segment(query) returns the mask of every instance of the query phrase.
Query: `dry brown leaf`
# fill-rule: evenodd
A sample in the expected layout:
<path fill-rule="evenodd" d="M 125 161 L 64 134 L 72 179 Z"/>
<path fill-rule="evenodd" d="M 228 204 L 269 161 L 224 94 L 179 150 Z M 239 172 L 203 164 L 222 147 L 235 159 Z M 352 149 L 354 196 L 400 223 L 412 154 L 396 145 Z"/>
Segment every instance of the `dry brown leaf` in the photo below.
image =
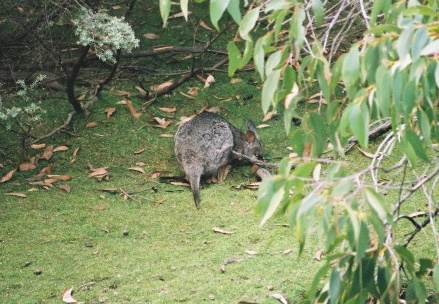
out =
<path fill-rule="evenodd" d="M 179 182 L 171 182 L 170 184 L 178 186 L 181 186 L 190 187 L 190 184 L 189 183 Z"/>
<path fill-rule="evenodd" d="M 168 81 L 163 83 L 157 86 L 154 86 L 151 88 L 152 90 L 157 92 L 161 91 L 170 86 L 173 85 L 173 81 L 171 80 Z"/>
<path fill-rule="evenodd" d="M 30 185 L 39 186 L 46 187 L 44 188 L 49 188 L 53 187 L 52 184 L 44 182 L 45 181 L 35 181 L 33 182 L 29 182 Z"/>
<path fill-rule="evenodd" d="M 10 193 L 5 193 L 5 195 L 18 197 L 22 198 L 26 198 L 27 197 L 24 193 L 14 192 L 8 192 Z"/>
<path fill-rule="evenodd" d="M 141 173 L 144 174 L 145 174 L 145 172 L 143 168 L 139 167 L 131 167 L 127 169 L 129 170 L 136 171 Z"/>
<path fill-rule="evenodd" d="M 139 93 L 140 97 L 145 98 L 149 96 L 147 95 L 149 95 L 147 91 L 145 91 L 142 87 L 138 86 L 135 86 L 135 87 Z"/>
<path fill-rule="evenodd" d="M 151 173 L 151 178 L 155 179 L 160 177 L 161 175 L 165 173 L 169 173 L 169 171 L 158 170 Z"/>
<path fill-rule="evenodd" d="M 198 87 L 191 87 L 188 92 L 189 95 L 196 96 L 198 95 L 198 92 L 200 88 Z"/>
<path fill-rule="evenodd" d="M 245 250 L 246 253 L 250 255 L 257 255 L 257 251 L 251 250 Z"/>
<path fill-rule="evenodd" d="M 87 94 L 87 91 L 84 91 L 78 98 L 77 96 L 77 100 L 81 101 L 84 100 Z"/>
<path fill-rule="evenodd" d="M 178 12 L 180 13 L 177 13 L 173 15 L 172 15 L 167 19 L 171 19 L 180 18 L 184 17 L 184 16 L 183 12 Z M 188 11 L 187 15 L 188 14 L 189 15 L 193 12 Z"/>
<path fill-rule="evenodd" d="M 47 144 L 42 143 L 44 144 L 32 144 L 31 147 L 32 149 L 36 149 L 35 150 L 44 148 L 46 145 Z"/>
<path fill-rule="evenodd" d="M 276 299 L 283 304 L 288 304 L 288 302 L 285 298 L 285 297 L 280 294 L 272 294 L 271 296 Z"/>
<path fill-rule="evenodd" d="M 95 121 L 87 123 L 85 127 L 88 128 L 92 128 L 97 127 L 97 122 L 93 122 Z"/>
<path fill-rule="evenodd" d="M 58 186 L 61 190 L 63 190 L 68 193 L 72 192 L 71 191 L 71 187 L 70 186 L 66 184 L 63 184 Z"/>
<path fill-rule="evenodd" d="M 374 158 L 375 156 L 375 154 L 368 152 L 358 147 L 356 148 L 365 156 L 369 158 Z"/>
<path fill-rule="evenodd" d="M 50 160 L 51 156 L 52 158 L 54 146 L 53 145 L 49 145 L 51 146 L 46 147 L 43 153 L 43 158 L 47 160 Z"/>
<path fill-rule="evenodd" d="M 41 157 L 41 156 L 42 155 L 38 154 L 34 156 L 29 159 L 29 162 L 33 164 L 37 164 L 37 163 Z"/>
<path fill-rule="evenodd" d="M 159 107 L 160 110 L 168 113 L 172 113 L 176 112 L 176 108 L 174 107 L 170 108 L 166 107 Z"/>
<path fill-rule="evenodd" d="M 163 119 L 158 117 L 154 117 L 153 120 L 158 124 L 154 126 L 157 127 L 164 129 L 168 127 L 173 121 L 173 120 L 166 121 L 166 120 L 164 117 Z"/>
<path fill-rule="evenodd" d="M 262 122 L 265 122 L 273 118 L 273 117 L 276 113 L 272 111 L 271 111 L 267 113 L 262 120 Z"/>
<path fill-rule="evenodd" d="M 53 178 L 49 178 L 47 179 L 46 179 L 43 181 L 44 183 L 52 185 L 54 183 L 58 181 L 58 180 Z"/>
<path fill-rule="evenodd" d="M 234 84 L 242 82 L 243 80 L 239 78 L 232 78 L 230 81 L 231 84 Z"/>
<path fill-rule="evenodd" d="M 102 168 L 90 169 L 91 173 L 89 173 L 87 177 L 94 177 L 102 175 L 107 175 L 108 173 L 107 169 L 109 168 L 107 167 L 100 167 Z"/>
<path fill-rule="evenodd" d="M 283 254 L 288 254 L 292 252 L 293 250 L 290 248 L 285 250 L 284 249 Z"/>
<path fill-rule="evenodd" d="M 47 175 L 45 174 L 50 174 L 52 172 L 52 168 L 51 166 L 47 166 L 43 168 L 38 174 L 38 176 Z"/>
<path fill-rule="evenodd" d="M 19 165 L 19 171 L 25 171 L 32 170 L 36 169 L 36 168 L 35 164 L 31 163 L 23 163 Z"/>
<path fill-rule="evenodd" d="M 76 157 L 78 152 L 80 148 L 79 147 L 75 149 L 73 153 L 73 157 Z"/>
<path fill-rule="evenodd" d="M 142 113 L 138 113 L 132 104 L 131 101 L 127 100 L 125 100 L 126 104 L 131 115 L 134 120 L 135 120 L 139 119 L 142 115 Z"/>
<path fill-rule="evenodd" d="M 62 300 L 64 303 L 75 304 L 81 304 L 84 302 L 79 302 L 72 297 L 72 293 L 73 289 L 71 288 L 66 290 L 65 290 L 62 295 Z"/>
<path fill-rule="evenodd" d="M 324 250 L 320 249 L 318 250 L 317 250 L 313 258 L 314 260 L 321 261 L 322 255 L 323 255 L 323 251 Z"/>
<path fill-rule="evenodd" d="M 71 179 L 72 177 L 69 175 L 48 175 L 48 177 L 52 179 L 66 181 Z"/>
<path fill-rule="evenodd" d="M 53 152 L 65 151 L 69 150 L 69 147 L 65 146 L 60 146 L 56 147 L 54 150 L 53 148 Z"/>
<path fill-rule="evenodd" d="M 6 175 L 1 178 L 0 183 L 3 183 L 9 181 L 12 177 L 13 175 L 16 171 L 16 169 L 12 169 L 14 170 L 9 171 Z"/>
<path fill-rule="evenodd" d="M 116 108 L 112 107 L 108 107 L 110 108 L 106 108 L 105 111 L 107 118 L 111 117 L 116 111 Z"/>
<path fill-rule="evenodd" d="M 145 148 L 142 148 L 142 149 L 134 151 L 133 153 L 136 154 L 140 154 L 145 151 Z"/>
<path fill-rule="evenodd" d="M 208 76 L 204 83 L 204 88 L 210 87 L 211 86 L 215 83 L 215 79 L 212 75 L 208 75 Z"/>
<path fill-rule="evenodd" d="M 146 39 L 152 40 L 161 38 L 160 37 L 160 36 L 156 34 L 152 33 L 147 33 L 142 36 Z"/>
<path fill-rule="evenodd" d="M 206 25 L 207 24 L 203 21 L 199 21 L 201 22 L 199 23 L 201 27 L 202 27 L 207 30 L 212 31 L 213 31 L 215 30 Z"/>
<path fill-rule="evenodd" d="M 218 106 L 213 106 L 204 110 L 207 112 L 209 112 L 219 114 L 223 112 L 224 110 L 224 109 Z"/>
<path fill-rule="evenodd" d="M 231 235 L 235 233 L 236 232 L 227 231 L 222 229 L 218 227 L 213 227 L 213 231 L 217 233 L 219 233 L 227 235 Z"/>
<path fill-rule="evenodd" d="M 118 10 L 121 9 L 121 6 L 119 5 L 114 5 L 116 6 L 112 6 L 113 11 L 114 10 Z"/>
<path fill-rule="evenodd" d="M 130 96 L 131 98 L 131 92 L 127 91 L 116 91 L 116 94 L 120 96 L 125 96 L 129 98 Z"/>
<path fill-rule="evenodd" d="M 197 97 L 193 96 L 187 94 L 180 91 L 179 92 L 179 93 L 187 98 L 194 99 Z"/>
<path fill-rule="evenodd" d="M 175 136 L 173 134 L 169 134 L 166 133 L 162 134 L 158 137 L 167 138 L 172 138 Z"/>
<path fill-rule="evenodd" d="M 258 129 L 267 128 L 271 126 L 268 124 L 261 124 L 257 126 Z"/>

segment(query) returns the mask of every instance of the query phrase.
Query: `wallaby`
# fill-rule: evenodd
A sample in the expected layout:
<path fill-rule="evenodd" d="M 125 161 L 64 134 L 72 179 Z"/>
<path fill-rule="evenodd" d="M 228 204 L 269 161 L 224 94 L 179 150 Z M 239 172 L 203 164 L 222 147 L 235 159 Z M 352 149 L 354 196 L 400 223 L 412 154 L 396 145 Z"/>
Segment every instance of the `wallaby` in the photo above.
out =
<path fill-rule="evenodd" d="M 256 130 L 255 124 L 251 121 L 247 121 L 247 131 L 245 134 L 222 118 L 218 115 L 210 112 L 203 112 L 190 120 L 180 125 L 174 137 L 174 149 L 177 160 L 191 186 L 196 207 L 200 209 L 200 181 L 202 177 L 210 181 L 217 181 L 222 182 L 232 167 L 239 165 L 246 164 L 245 160 L 237 158 L 231 151 L 234 151 L 252 158 L 262 159 L 262 147 L 258 136 Z"/>

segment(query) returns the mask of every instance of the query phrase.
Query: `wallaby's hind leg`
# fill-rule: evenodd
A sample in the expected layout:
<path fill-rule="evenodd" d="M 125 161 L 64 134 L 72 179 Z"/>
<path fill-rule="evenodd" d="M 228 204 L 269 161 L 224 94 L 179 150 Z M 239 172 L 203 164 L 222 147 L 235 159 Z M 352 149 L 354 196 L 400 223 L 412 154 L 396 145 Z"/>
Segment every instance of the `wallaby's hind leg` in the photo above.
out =
<path fill-rule="evenodd" d="M 231 171 L 232 167 L 231 165 L 225 165 L 221 167 L 218 170 L 217 178 L 219 182 L 224 182 L 225 179 L 229 172 Z"/>

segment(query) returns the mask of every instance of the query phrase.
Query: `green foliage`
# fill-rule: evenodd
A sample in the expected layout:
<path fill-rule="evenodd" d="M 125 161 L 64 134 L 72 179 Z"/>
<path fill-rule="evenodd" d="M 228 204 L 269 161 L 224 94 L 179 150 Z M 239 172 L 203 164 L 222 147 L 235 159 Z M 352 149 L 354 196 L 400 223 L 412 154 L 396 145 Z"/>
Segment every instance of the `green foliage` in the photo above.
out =
<path fill-rule="evenodd" d="M 255 68 L 263 82 L 261 95 L 262 111 L 266 113 L 284 103 L 286 132 L 290 132 L 292 117 L 299 99 L 308 98 L 316 81 L 321 91 L 320 101 L 325 101 L 328 106 L 308 111 L 303 118 L 302 128 L 291 131 L 291 146 L 305 160 L 294 168 L 292 162 L 286 158 L 280 163 L 279 174 L 263 181 L 259 193 L 257 210 L 265 224 L 272 216 L 285 216 L 296 233 L 302 251 L 306 242 L 313 233 L 321 234 L 326 242 L 326 263 L 316 275 L 307 295 L 310 302 L 361 303 L 374 297 L 384 303 L 398 303 L 400 295 L 404 294 L 407 302 L 425 302 L 428 294 L 425 283 L 425 265 L 433 265 L 438 257 L 418 262 L 406 245 L 400 247 L 393 234 L 398 218 L 399 211 L 406 198 L 400 195 L 399 200 L 390 208 L 378 179 L 378 165 L 386 155 L 392 155 L 395 144 L 404 155 L 395 168 L 408 165 L 416 177 L 419 160 L 429 163 L 433 145 L 437 143 L 439 134 L 437 109 L 439 92 L 439 50 L 438 1 L 408 1 L 393 2 L 389 0 L 361 1 L 350 8 L 359 17 L 356 21 L 349 16 L 344 19 L 363 26 L 361 37 L 349 42 L 349 51 L 334 61 L 339 37 L 349 36 L 343 23 L 337 35 L 332 33 L 333 27 L 345 8 L 344 2 L 300 1 L 274 1 L 255 2 L 240 20 L 234 17 L 239 26 L 237 33 L 244 42 L 256 40 L 256 44 L 246 44 L 243 53 L 235 41 L 228 44 L 230 77 L 248 61 L 248 54 L 252 53 Z M 347 175 L 341 163 L 334 162 L 327 166 L 325 174 L 321 174 L 321 165 L 316 161 L 323 155 L 328 137 L 332 146 L 333 157 L 337 159 L 344 157 L 346 144 L 355 140 L 364 148 L 368 148 L 371 122 L 391 122 L 392 132 L 383 139 L 369 166 L 362 171 Z M 210 11 L 212 22 L 218 30 L 218 20 L 235 1 L 212 1 Z M 342 89 L 346 92 L 346 97 L 341 103 L 337 96 Z M 431 203 L 426 210 L 433 218 L 436 212 Z M 435 177 L 438 171 L 436 166 L 429 178 Z M 329 39 L 335 40 L 328 51 Z M 372 182 L 365 176 L 370 171 Z M 427 200 L 432 201 L 431 194 L 426 194 Z M 265 31 L 254 30 L 263 26 Z M 415 192 L 420 188 L 414 188 L 408 191 Z M 435 275 L 436 288 L 438 280 Z"/>
<path fill-rule="evenodd" d="M 76 26 L 75 33 L 78 37 L 77 43 L 84 46 L 91 46 L 99 58 L 103 61 L 115 62 L 117 60 L 114 56 L 117 51 L 123 49 L 129 52 L 139 45 L 139 40 L 135 38 L 134 32 L 131 27 L 124 19 L 110 16 L 105 13 L 94 13 L 92 10 L 82 9 L 80 13 L 76 19 L 73 19 L 73 24 Z M 163 8 L 167 14 L 163 17 L 167 17 L 169 13 L 169 8 Z"/>
<path fill-rule="evenodd" d="M 17 83 L 19 89 L 16 94 L 18 100 L 12 101 L 14 102 L 9 101 L 8 104 L 15 104 L 17 105 L 4 106 L 0 98 L 0 126 L 5 128 L 8 131 L 12 131 L 18 133 L 25 140 L 29 135 L 32 128 L 32 124 L 41 119 L 41 114 L 45 113 L 41 107 L 34 102 L 34 92 L 44 79 L 45 75 L 38 75 L 32 83 L 26 84 L 24 80 L 18 80 Z"/>

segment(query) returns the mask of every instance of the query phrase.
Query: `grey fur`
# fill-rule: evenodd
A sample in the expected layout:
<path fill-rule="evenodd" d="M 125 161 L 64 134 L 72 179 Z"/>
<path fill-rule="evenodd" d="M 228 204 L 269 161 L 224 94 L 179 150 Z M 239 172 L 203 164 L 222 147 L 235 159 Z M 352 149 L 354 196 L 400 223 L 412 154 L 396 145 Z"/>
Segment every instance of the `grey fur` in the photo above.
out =
<path fill-rule="evenodd" d="M 199 191 L 201 178 L 222 182 L 231 168 L 238 165 L 245 164 L 245 161 L 234 157 L 231 152 L 232 150 L 250 157 L 262 157 L 262 147 L 258 136 L 256 130 L 255 124 L 251 121 L 247 121 L 247 131 L 245 134 L 215 113 L 203 112 L 187 122 L 180 125 L 174 137 L 174 148 L 176 157 L 179 164 L 191 186 L 196 207 L 200 208 L 200 196 Z"/>

